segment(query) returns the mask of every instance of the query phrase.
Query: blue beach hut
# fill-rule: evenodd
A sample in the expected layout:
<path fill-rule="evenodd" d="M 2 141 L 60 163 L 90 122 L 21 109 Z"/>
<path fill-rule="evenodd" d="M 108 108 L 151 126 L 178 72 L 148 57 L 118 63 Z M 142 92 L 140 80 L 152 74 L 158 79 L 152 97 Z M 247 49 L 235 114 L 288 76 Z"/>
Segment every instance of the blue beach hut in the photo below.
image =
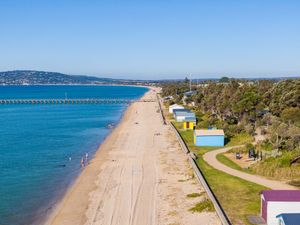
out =
<path fill-rule="evenodd" d="M 194 133 L 194 144 L 197 146 L 224 146 L 224 131 L 221 129 L 214 129 L 210 130 L 195 130 Z"/>
<path fill-rule="evenodd" d="M 185 113 L 183 112 L 187 113 L 191 113 L 191 111 L 187 109 L 174 109 L 173 112 L 173 117 L 176 118 L 176 115 L 179 113 Z"/>
<path fill-rule="evenodd" d="M 191 112 L 175 112 L 175 120 L 178 122 L 184 122 L 186 118 L 190 118 L 195 117 L 195 114 Z"/>

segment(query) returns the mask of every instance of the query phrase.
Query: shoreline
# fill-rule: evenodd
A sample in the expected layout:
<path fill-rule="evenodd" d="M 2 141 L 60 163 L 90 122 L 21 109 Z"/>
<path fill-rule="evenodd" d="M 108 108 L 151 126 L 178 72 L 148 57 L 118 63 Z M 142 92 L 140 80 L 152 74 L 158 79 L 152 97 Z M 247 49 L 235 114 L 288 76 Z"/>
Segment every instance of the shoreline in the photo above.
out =
<path fill-rule="evenodd" d="M 194 225 L 219 225 L 220 222 L 215 212 L 201 212 L 195 213 L 190 210 L 200 201 L 204 201 L 207 197 L 202 186 L 198 183 L 188 162 L 187 156 L 182 152 L 181 147 L 169 126 L 164 125 L 161 120 L 156 94 L 159 89 L 153 87 L 141 98 L 153 99 L 153 102 L 134 102 L 126 110 L 120 122 L 106 138 L 96 152 L 89 165 L 84 169 L 76 180 L 46 219 L 44 225 L 51 225 L 150 225 L 173 224 L 183 225 L 187 224 Z M 192 193 L 200 193 L 198 198 L 190 198 L 186 197 Z"/>
<path fill-rule="evenodd" d="M 130 104 L 130 105 L 126 107 L 121 116 L 120 119 L 115 127 L 111 129 L 111 130 L 97 148 L 92 158 L 89 162 L 87 166 L 84 167 L 66 189 L 66 190 L 61 196 L 57 196 L 54 206 L 51 206 L 52 209 L 47 209 L 47 211 L 45 217 L 39 221 L 39 220 L 36 222 L 40 222 L 45 225 L 51 225 L 53 220 L 54 221 L 56 216 L 62 208 L 64 204 L 67 200 L 74 190 L 72 189 L 76 189 L 76 186 L 79 185 L 84 178 L 84 174 L 88 173 L 88 171 L 86 171 L 95 160 L 101 160 L 100 158 L 106 154 L 104 153 L 101 154 L 101 149 L 106 147 L 102 147 L 105 145 L 108 145 L 108 139 L 112 139 L 113 134 L 122 124 L 126 118 L 127 114 L 130 114 L 130 110 L 132 106 L 132 104 Z M 137 87 L 143 87 L 148 89 L 148 90 L 144 95 L 137 99 L 143 99 L 146 95 L 148 93 L 153 90 L 153 88 L 145 86 L 134 86 Z M 89 190 L 85 190 L 85 193 L 88 199 L 88 197 L 89 193 L 93 191 L 96 187 L 96 185 L 92 185 L 92 186 L 87 189 Z M 128 85 L 121 85 L 124 86 L 130 86 Z M 96 173 L 100 171 L 94 171 Z M 108 85 L 106 86 L 110 86 L 112 85 Z M 96 181 L 96 177 L 95 175 L 95 179 Z M 87 203 L 86 206 L 88 205 Z"/>

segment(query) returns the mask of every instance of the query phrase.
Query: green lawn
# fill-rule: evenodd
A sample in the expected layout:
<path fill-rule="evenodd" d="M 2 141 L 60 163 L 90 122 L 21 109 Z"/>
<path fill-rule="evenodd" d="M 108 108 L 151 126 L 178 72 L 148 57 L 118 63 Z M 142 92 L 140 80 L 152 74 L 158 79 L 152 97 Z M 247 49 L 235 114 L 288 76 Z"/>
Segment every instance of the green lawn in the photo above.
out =
<path fill-rule="evenodd" d="M 223 153 L 219 153 L 221 154 L 218 154 L 216 158 L 217 158 L 217 160 L 227 166 L 236 170 L 243 171 L 244 171 L 244 169 L 230 159 L 226 157 Z"/>
<path fill-rule="evenodd" d="M 251 173 L 251 169 L 243 168 L 230 159 L 223 154 L 225 153 L 221 153 L 219 154 L 218 154 L 216 158 L 217 158 L 217 160 L 227 166 L 236 170 L 243 171 L 241 172 Z"/>
<path fill-rule="evenodd" d="M 194 146 L 193 141 L 193 131 L 185 131 L 178 129 L 182 137 L 192 152 L 198 155 L 197 164 L 201 170 L 204 175 L 217 198 L 226 212 L 232 223 L 236 225 L 249 224 L 246 217 L 248 215 L 256 215 L 260 213 L 260 191 L 267 189 L 266 187 L 250 182 L 244 180 L 230 175 L 215 169 L 207 164 L 202 157 L 206 152 L 218 149 L 213 147 L 200 147 Z M 237 139 L 241 141 L 241 136 Z M 235 140 L 236 144 L 239 141 Z"/>
<path fill-rule="evenodd" d="M 217 197 L 222 206 L 233 224 L 250 224 L 247 220 L 246 216 L 251 215 L 256 215 L 260 213 L 260 191 L 267 189 L 266 187 L 250 182 L 244 180 L 230 175 L 215 169 L 206 163 L 201 156 L 197 160 L 197 164 L 203 173 L 214 193 Z"/>

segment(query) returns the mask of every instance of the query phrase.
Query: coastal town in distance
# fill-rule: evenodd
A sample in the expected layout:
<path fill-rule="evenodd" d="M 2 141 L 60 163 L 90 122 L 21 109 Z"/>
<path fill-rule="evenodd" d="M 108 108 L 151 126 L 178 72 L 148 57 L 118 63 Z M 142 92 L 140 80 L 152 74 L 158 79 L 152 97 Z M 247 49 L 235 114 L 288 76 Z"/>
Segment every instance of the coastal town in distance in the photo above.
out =
<path fill-rule="evenodd" d="M 0 138 L 0 225 L 300 225 L 300 65 L 297 60 L 300 56 L 300 2 L 289 0 L 284 2 L 255 0 L 239 2 L 227 1 L 78 1 L 64 0 L 28 1 L 0 1 Z"/>

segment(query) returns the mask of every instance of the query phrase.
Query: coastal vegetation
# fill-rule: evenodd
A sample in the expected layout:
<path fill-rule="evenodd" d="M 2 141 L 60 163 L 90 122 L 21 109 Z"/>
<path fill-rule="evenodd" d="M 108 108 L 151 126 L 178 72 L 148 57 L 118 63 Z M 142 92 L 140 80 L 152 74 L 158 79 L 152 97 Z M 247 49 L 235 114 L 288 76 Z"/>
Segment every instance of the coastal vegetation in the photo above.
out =
<path fill-rule="evenodd" d="M 194 198 L 199 197 L 203 195 L 203 193 L 190 193 L 192 194 L 187 194 L 187 197 L 190 198 Z"/>
<path fill-rule="evenodd" d="M 212 212 L 214 211 L 214 207 L 211 201 L 207 199 L 204 200 L 198 203 L 196 203 L 196 205 L 190 209 L 190 211 L 195 212 Z"/>
<path fill-rule="evenodd" d="M 191 85 L 187 77 L 184 81 L 167 83 L 162 84 L 162 97 L 172 97 L 167 100 L 165 104 L 183 104 L 188 108 L 195 112 L 197 119 L 197 124 L 196 129 L 202 128 L 215 127 L 219 129 L 223 129 L 225 133 L 225 145 L 232 146 L 244 144 L 249 147 L 242 149 L 245 153 L 250 149 L 254 149 L 257 155 L 261 156 L 262 160 L 258 161 L 251 167 L 251 171 L 258 174 L 276 179 L 288 179 L 291 181 L 299 176 L 300 164 L 300 79 L 272 80 L 238 80 L 225 77 L 219 80 L 209 81 L 196 84 L 194 81 Z M 194 137 L 189 131 L 185 131 L 181 134 L 188 139 Z M 222 156 L 218 156 L 225 164 L 235 166 L 227 160 Z M 188 96 L 184 94 L 191 90 L 195 93 Z M 174 124 L 177 126 L 181 129 L 180 124 Z"/>
<path fill-rule="evenodd" d="M 244 172 L 262 175 L 273 179 L 286 180 L 292 185 L 300 186 L 300 167 L 298 163 L 300 154 L 300 129 L 299 125 L 300 111 L 300 79 L 276 81 L 267 80 L 251 81 L 243 81 L 231 79 L 223 79 L 217 82 L 210 82 L 190 85 L 187 79 L 182 82 L 175 82 L 162 85 L 162 93 L 166 106 L 176 103 L 181 104 L 194 112 L 197 118 L 196 129 L 207 129 L 211 127 L 225 130 L 225 146 L 241 146 L 231 150 L 229 154 L 242 153 L 246 156 L 251 148 L 261 159 L 249 164 L 248 168 L 244 168 L 223 154 L 216 155 L 218 160 L 229 167 Z M 217 147 L 198 147 L 194 145 L 193 130 L 183 130 L 182 123 L 174 122 L 170 115 L 168 118 L 171 120 L 190 150 L 196 154 L 197 158 L 196 162 L 219 201 L 233 224 L 249 224 L 247 216 L 260 214 L 260 200 L 259 193 L 268 188 L 225 173 L 213 168 L 203 159 L 203 155 L 208 152 L 217 149 Z M 201 205 L 196 205 L 193 210 L 201 209 Z M 190 90 L 194 91 L 192 95 L 185 95 Z"/>

